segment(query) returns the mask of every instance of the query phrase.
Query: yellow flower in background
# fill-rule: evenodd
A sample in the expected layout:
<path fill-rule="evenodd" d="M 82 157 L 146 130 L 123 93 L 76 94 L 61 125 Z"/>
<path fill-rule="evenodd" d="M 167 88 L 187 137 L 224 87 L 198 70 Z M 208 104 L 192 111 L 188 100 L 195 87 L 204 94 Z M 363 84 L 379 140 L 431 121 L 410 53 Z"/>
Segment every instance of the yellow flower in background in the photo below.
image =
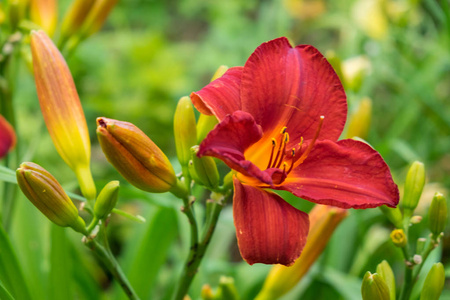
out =
<path fill-rule="evenodd" d="M 288 292 L 300 281 L 320 255 L 326 246 L 334 231 L 340 223 L 348 214 L 347 210 L 340 208 L 324 205 L 316 205 L 309 214 L 310 224 L 310 229 L 307 242 L 300 257 L 295 262 L 292 266 L 288 267 L 281 265 L 277 265 L 273 266 L 265 281 L 262 289 L 255 300 L 270 300 L 277 299 Z"/>
<path fill-rule="evenodd" d="M 348 121 L 348 126 L 346 134 L 346 138 L 359 137 L 363 139 L 366 139 L 368 135 L 370 127 L 372 110 L 372 101 L 369 97 L 365 97 L 360 100 L 358 104 L 356 109 L 352 112 L 350 114 Z"/>
<path fill-rule="evenodd" d="M 385 0 L 360 0 L 355 3 L 353 10 L 353 17 L 355 21 L 362 31 L 364 31 L 367 35 L 373 39 L 378 40 L 382 40 L 387 36 L 389 24 L 387 17 L 383 9 L 385 5 Z"/>
<path fill-rule="evenodd" d="M 96 191 L 90 169 L 90 141 L 86 121 L 71 73 L 63 57 L 51 40 L 43 31 L 38 31 L 31 34 L 31 47 L 32 53 L 34 74 L 37 91 L 42 113 L 47 127 L 54 144 L 58 152 L 63 159 L 76 174 L 82 192 L 85 197 L 90 200 L 95 199 Z"/>
<path fill-rule="evenodd" d="M 57 0 L 31 0 L 30 15 L 32 21 L 38 25 L 50 36 L 52 36 L 57 26 L 58 12 Z"/>
<path fill-rule="evenodd" d="M 287 12 L 292 16 L 299 19 L 314 19 L 318 17 L 323 14 L 326 10 L 325 4 L 323 0 L 284 0 L 283 3 L 285 7 Z"/>

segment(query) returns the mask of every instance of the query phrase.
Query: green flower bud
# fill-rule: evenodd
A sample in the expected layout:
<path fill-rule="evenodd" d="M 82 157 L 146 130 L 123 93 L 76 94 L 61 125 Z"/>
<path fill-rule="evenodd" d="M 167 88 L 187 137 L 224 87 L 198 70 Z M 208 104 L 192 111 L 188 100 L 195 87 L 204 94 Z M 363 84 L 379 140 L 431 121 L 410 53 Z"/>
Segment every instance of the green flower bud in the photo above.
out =
<path fill-rule="evenodd" d="M 434 264 L 430 270 L 425 280 L 421 293 L 420 300 L 439 300 L 441 294 L 444 286 L 445 280 L 445 273 L 443 265 L 439 262 Z"/>
<path fill-rule="evenodd" d="M 16 173 L 18 185 L 24 194 L 32 203 L 38 209 L 51 221 L 57 225 L 64 227 L 71 227 L 75 230 L 82 233 L 86 233 L 85 224 L 84 220 L 79 215 L 77 209 L 69 197 L 55 178 L 47 171 L 38 165 L 30 162 L 26 162 L 21 164 Z"/>
<path fill-rule="evenodd" d="M 433 198 L 429 211 L 429 226 L 430 230 L 433 234 L 433 235 L 437 236 L 444 231 L 447 221 L 447 205 L 446 198 L 441 193 L 437 192 Z"/>
<path fill-rule="evenodd" d="M 404 193 L 402 203 L 404 211 L 405 218 L 410 218 L 414 210 L 417 206 L 425 183 L 425 168 L 423 163 L 415 161 L 410 168 L 407 174 L 404 189 Z"/>
<path fill-rule="evenodd" d="M 392 270 L 389 264 L 386 260 L 384 260 L 377 266 L 376 270 L 376 273 L 380 275 L 383 279 L 387 286 L 389 290 L 389 299 L 391 300 L 395 300 L 396 298 L 396 291 L 395 278 Z"/>
<path fill-rule="evenodd" d="M 382 276 L 376 273 L 372 274 L 368 271 L 365 275 L 363 280 L 361 289 L 362 295 L 362 300 L 389 300 L 390 298 L 389 289 Z"/>
<path fill-rule="evenodd" d="M 186 166 L 191 158 L 191 147 L 197 144 L 196 123 L 193 107 L 192 103 L 189 97 L 182 97 L 179 101 L 175 112 L 174 121 L 174 133 L 177 156 L 179 161 L 182 166 Z"/>
<path fill-rule="evenodd" d="M 380 206 L 380 208 L 383 213 L 396 228 L 402 228 L 403 224 L 402 226 L 403 217 L 400 210 L 398 206 L 394 208 L 387 207 L 386 205 L 382 205 L 384 206 Z"/>
<path fill-rule="evenodd" d="M 191 147 L 191 160 L 189 163 L 189 171 L 193 179 L 198 183 L 210 189 L 214 189 L 218 186 L 220 177 L 219 178 L 219 173 L 215 162 L 213 158 L 209 156 L 205 156 L 200 158 L 197 155 L 198 150 L 198 146 Z"/>
<path fill-rule="evenodd" d="M 130 123 L 104 118 L 97 118 L 98 127 L 96 132 L 102 149 L 109 162 L 113 165 L 126 180 L 138 188 L 145 191 L 156 193 L 160 193 L 169 191 L 178 194 L 180 188 L 172 166 L 170 162 L 163 152 L 155 145 L 151 139 L 138 128 Z"/>
<path fill-rule="evenodd" d="M 406 246 L 407 242 L 407 237 L 404 232 L 403 229 L 396 229 L 391 232 L 390 237 L 395 246 L 400 247 L 402 247 Z"/>
<path fill-rule="evenodd" d="M 117 203 L 118 199 L 118 194 L 120 185 L 119 181 L 112 181 L 105 185 L 105 186 L 99 194 L 95 203 L 94 208 L 94 214 L 98 219 L 102 219 L 106 218 L 115 207 Z"/>
<path fill-rule="evenodd" d="M 212 115 L 207 115 L 201 114 L 198 121 L 197 126 L 197 140 L 199 144 L 200 144 L 207 135 L 218 123 L 218 121 L 216 117 Z"/>
<path fill-rule="evenodd" d="M 234 279 L 230 277 L 221 276 L 217 293 L 215 299 L 222 300 L 238 300 L 239 296 L 236 288 L 234 283 Z"/>

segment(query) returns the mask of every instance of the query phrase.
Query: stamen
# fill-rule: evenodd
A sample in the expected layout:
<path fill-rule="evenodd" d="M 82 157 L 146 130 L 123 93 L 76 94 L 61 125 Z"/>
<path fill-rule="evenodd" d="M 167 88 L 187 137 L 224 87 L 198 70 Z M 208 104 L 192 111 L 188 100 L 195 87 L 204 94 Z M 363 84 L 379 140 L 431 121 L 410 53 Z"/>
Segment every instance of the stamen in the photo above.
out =
<path fill-rule="evenodd" d="M 293 148 L 292 151 L 292 156 L 291 165 L 289 169 L 286 174 L 288 174 L 292 171 L 295 161 L 294 162 L 295 152 L 295 148 Z M 301 142 L 300 145 L 301 146 Z M 299 148 L 301 149 L 301 147 Z M 303 142 L 303 139 L 302 140 Z"/>
<path fill-rule="evenodd" d="M 275 146 L 276 148 L 276 141 L 273 137 L 272 139 L 272 148 L 270 156 L 269 162 L 266 169 L 270 167 L 271 165 L 274 152 Z"/>
<path fill-rule="evenodd" d="M 324 116 L 320 116 L 319 124 L 315 134 L 308 147 L 298 160 L 296 162 L 297 165 L 302 163 L 307 157 L 311 151 L 314 146 L 315 142 L 317 139 L 319 135 L 323 122 L 325 117 Z"/>
<path fill-rule="evenodd" d="M 289 141 L 289 135 L 286 131 L 285 135 L 284 140 L 283 139 L 284 143 L 281 152 L 281 156 L 279 160 L 278 159 L 278 163 L 273 167 L 278 168 L 279 168 L 285 156 L 285 152 L 287 144 Z"/>

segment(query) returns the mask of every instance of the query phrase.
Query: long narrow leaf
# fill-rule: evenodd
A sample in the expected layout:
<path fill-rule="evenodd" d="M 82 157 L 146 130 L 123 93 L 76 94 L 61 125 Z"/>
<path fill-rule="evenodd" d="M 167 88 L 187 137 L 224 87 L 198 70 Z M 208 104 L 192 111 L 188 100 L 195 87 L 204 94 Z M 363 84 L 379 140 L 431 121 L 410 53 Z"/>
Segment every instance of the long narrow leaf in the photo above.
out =
<path fill-rule="evenodd" d="M 51 248 L 50 263 L 49 286 L 49 299 L 59 300 L 60 299 L 73 299 L 72 284 L 73 281 L 71 272 L 73 259 L 70 255 L 69 242 L 66 235 L 66 229 L 53 224 L 52 223 L 51 232 Z"/>
<path fill-rule="evenodd" d="M 0 299 L 7 300 L 14 300 L 14 299 L 7 289 L 4 286 L 0 280 Z"/>

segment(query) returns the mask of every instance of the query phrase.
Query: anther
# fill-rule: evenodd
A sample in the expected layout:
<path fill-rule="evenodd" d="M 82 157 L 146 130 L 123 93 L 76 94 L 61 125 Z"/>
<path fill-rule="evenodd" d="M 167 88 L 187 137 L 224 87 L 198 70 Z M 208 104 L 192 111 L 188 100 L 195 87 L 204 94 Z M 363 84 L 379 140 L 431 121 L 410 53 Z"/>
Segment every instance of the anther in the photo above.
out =
<path fill-rule="evenodd" d="M 302 163 L 307 157 L 313 148 L 316 140 L 317 140 L 325 117 L 324 116 L 320 116 L 319 124 L 315 134 L 308 147 L 298 160 L 295 162 L 297 165 Z M 301 144 L 303 141 L 302 139 Z"/>

